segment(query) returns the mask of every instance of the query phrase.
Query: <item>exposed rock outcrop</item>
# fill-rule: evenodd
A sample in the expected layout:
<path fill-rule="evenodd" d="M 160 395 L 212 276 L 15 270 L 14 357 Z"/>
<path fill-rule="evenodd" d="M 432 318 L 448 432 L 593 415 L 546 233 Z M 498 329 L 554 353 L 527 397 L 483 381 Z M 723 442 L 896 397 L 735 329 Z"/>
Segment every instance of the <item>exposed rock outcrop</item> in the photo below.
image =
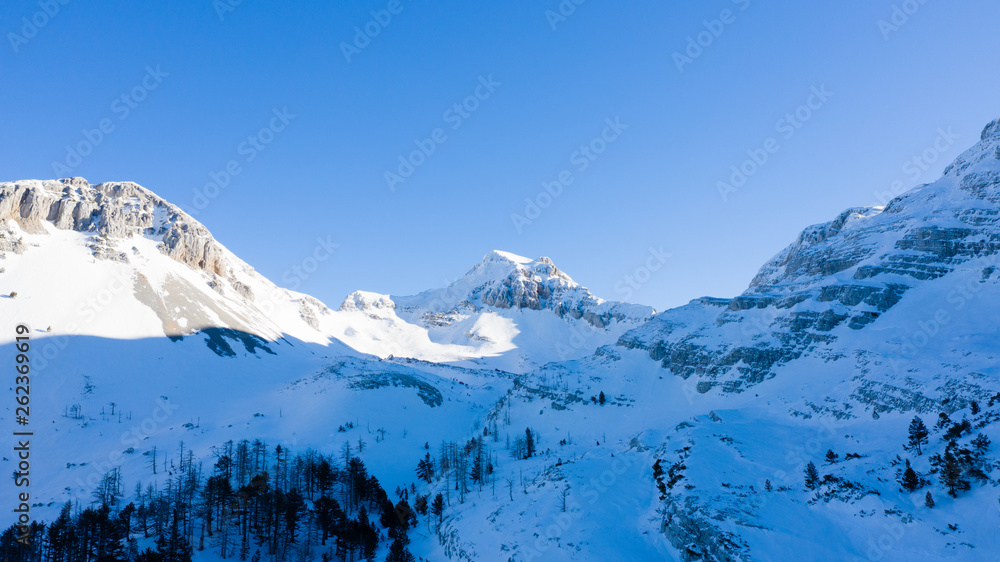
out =
<path fill-rule="evenodd" d="M 12 219 L 25 231 L 31 233 L 44 233 L 43 221 L 50 223 L 57 229 L 93 232 L 109 239 L 118 239 L 136 236 L 145 236 L 160 240 L 160 251 L 178 261 L 197 269 L 227 277 L 225 252 L 203 225 L 177 207 L 137 184 L 130 182 L 107 182 L 92 186 L 82 178 L 69 178 L 56 181 L 19 181 L 0 184 L 0 220 Z M 121 261 L 123 256 L 95 250 L 96 257 Z"/>

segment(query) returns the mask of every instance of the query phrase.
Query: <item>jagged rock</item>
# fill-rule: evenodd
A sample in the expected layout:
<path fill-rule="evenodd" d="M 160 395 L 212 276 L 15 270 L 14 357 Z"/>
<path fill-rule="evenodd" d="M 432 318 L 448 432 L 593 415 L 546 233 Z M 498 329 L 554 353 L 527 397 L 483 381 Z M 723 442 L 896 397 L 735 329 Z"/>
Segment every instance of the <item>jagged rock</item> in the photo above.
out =
<path fill-rule="evenodd" d="M 244 298 L 251 302 L 254 302 L 255 298 L 254 294 L 251 288 L 247 285 L 239 281 L 234 280 L 231 281 L 231 285 L 236 292 Z"/>
<path fill-rule="evenodd" d="M 719 530 L 711 521 L 712 517 L 695 497 L 678 498 L 671 495 L 664 504 L 665 513 L 661 525 L 661 531 L 678 551 L 685 562 L 703 561 L 708 562 L 731 562 L 752 560 L 746 552 L 746 547 L 735 534 Z"/>
<path fill-rule="evenodd" d="M 474 267 L 466 276 L 472 286 L 464 300 L 502 309 L 550 310 L 560 317 L 581 320 L 597 328 L 605 328 L 613 322 L 632 322 L 649 318 L 655 311 L 646 307 L 604 301 L 596 297 L 555 266 L 550 258 L 544 257 L 532 261 L 495 250 L 487 255 L 482 263 Z"/>
<path fill-rule="evenodd" d="M 82 178 L 70 178 L 57 181 L 25 181 L 0 184 L 0 220 L 10 219 L 16 221 L 23 230 L 30 233 L 44 233 L 43 221 L 48 221 L 58 229 L 97 233 L 111 240 L 143 235 L 161 237 L 160 251 L 178 261 L 208 273 L 229 277 L 225 267 L 224 251 L 204 226 L 175 206 L 137 184 L 130 182 L 107 182 L 92 186 Z"/>
<path fill-rule="evenodd" d="M 221 280 L 218 276 L 213 276 L 213 278 L 209 280 L 207 284 L 211 288 L 217 293 L 221 295 L 225 294 L 224 286 Z"/>
<path fill-rule="evenodd" d="M 340 311 L 366 311 L 372 309 L 395 309 L 395 304 L 391 298 L 385 295 L 363 291 L 357 291 L 347 296 L 339 308 Z"/>
<path fill-rule="evenodd" d="M 25 251 L 26 246 L 20 237 L 15 236 L 13 232 L 9 231 L 0 230 L 0 252 L 10 251 L 16 254 L 21 254 Z"/>
<path fill-rule="evenodd" d="M 991 137 L 1000 137 L 1000 117 L 987 125 L 984 129 L 981 134 L 981 140 L 986 140 Z"/>

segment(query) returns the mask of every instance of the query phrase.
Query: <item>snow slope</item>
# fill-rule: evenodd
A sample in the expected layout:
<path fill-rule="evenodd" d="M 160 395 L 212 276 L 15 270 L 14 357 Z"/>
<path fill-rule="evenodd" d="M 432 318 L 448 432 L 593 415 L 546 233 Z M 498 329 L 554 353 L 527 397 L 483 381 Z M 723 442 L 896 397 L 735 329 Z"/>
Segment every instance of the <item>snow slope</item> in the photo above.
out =
<path fill-rule="evenodd" d="M 177 338 L 207 328 L 221 328 L 253 334 L 271 342 L 285 335 L 307 342 L 326 343 L 330 339 L 315 328 L 313 319 L 327 308 L 311 297 L 276 287 L 216 241 L 200 223 L 149 191 L 133 183 L 108 183 L 92 186 L 79 178 L 57 181 L 29 181 L 0 184 L 0 268 L 0 294 L 17 293 L 17 299 L 4 299 L 5 317 L 27 319 L 43 328 L 52 327 L 54 333 L 119 338 L 166 337 Z"/>

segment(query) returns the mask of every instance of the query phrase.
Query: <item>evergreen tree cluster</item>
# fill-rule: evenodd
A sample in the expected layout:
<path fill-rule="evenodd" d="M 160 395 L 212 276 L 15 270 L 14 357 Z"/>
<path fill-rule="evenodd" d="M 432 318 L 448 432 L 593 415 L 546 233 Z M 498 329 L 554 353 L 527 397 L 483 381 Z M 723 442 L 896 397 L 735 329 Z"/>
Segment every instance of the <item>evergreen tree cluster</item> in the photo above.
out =
<path fill-rule="evenodd" d="M 953 422 L 947 413 L 941 412 L 933 429 L 948 443 L 943 453 L 931 455 L 929 459 L 932 474 L 936 474 L 943 488 L 953 497 L 957 497 L 960 492 L 969 490 L 973 481 L 987 481 L 988 462 L 986 455 L 991 444 L 989 439 L 983 434 L 978 435 L 965 445 L 958 442 L 962 437 L 972 433 L 973 427 L 970 421 L 964 418 L 959 422 Z M 930 432 L 919 416 L 915 416 L 909 425 L 907 441 L 903 448 L 913 451 L 918 455 L 922 454 L 922 446 L 928 444 Z M 899 479 L 902 489 L 911 493 L 930 483 L 915 471 L 907 458 L 906 467 Z M 973 401 L 969 407 L 975 416 L 981 411 L 977 402 Z M 931 493 L 927 492 L 925 504 L 931 508 L 934 504 Z"/>
<path fill-rule="evenodd" d="M 22 546 L 17 542 L 18 530 L 13 526 L 0 535 L 0 561 L 7 562 L 190 562 L 194 550 L 211 550 L 221 558 L 258 561 L 263 557 L 273 560 L 320 558 L 324 560 L 373 560 L 379 545 L 389 537 L 389 562 L 406 562 L 415 560 L 407 549 L 407 532 L 416 522 L 417 513 L 408 506 L 408 489 L 397 489 L 398 499 L 394 504 L 375 476 L 369 474 L 362 460 L 351 455 L 349 445 L 340 459 L 310 450 L 294 455 L 281 445 L 271 449 L 265 442 L 244 440 L 237 443 L 230 441 L 215 449 L 215 464 L 207 475 L 201 463 L 194 462 L 192 452 L 181 445 L 179 459 L 170 462 L 165 454 L 163 468 L 169 475 L 164 487 L 136 485 L 133 500 L 122 508 L 123 484 L 117 470 L 105 475 L 94 492 L 91 507 L 66 503 L 57 519 L 50 524 L 33 522 L 30 545 Z M 139 551 L 139 540 L 156 545 Z"/>
<path fill-rule="evenodd" d="M 987 481 L 988 477 L 985 472 L 985 454 L 988 450 L 990 444 L 989 439 L 980 434 L 972 443 L 971 448 L 961 445 L 954 439 L 950 439 L 943 453 L 930 456 L 930 463 L 933 468 L 931 472 L 936 472 L 942 485 L 952 497 L 957 497 L 959 492 L 970 490 L 972 481 Z"/>
<path fill-rule="evenodd" d="M 442 500 L 450 503 L 451 493 L 455 493 L 459 501 L 463 504 L 467 495 L 474 487 L 480 491 L 487 486 L 495 487 L 495 467 L 493 454 L 484 437 L 476 437 L 463 444 L 455 442 L 442 442 L 436 459 L 429 451 L 418 463 L 416 470 L 417 477 L 428 483 L 441 479 L 445 480 L 445 489 L 447 496 Z M 428 496 L 416 496 L 415 505 L 426 510 Z"/>

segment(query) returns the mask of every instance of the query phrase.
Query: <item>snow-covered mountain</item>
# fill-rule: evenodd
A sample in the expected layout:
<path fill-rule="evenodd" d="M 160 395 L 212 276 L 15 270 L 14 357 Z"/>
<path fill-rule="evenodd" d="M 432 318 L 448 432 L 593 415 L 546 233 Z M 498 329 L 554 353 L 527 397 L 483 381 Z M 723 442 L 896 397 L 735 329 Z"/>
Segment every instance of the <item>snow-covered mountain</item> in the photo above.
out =
<path fill-rule="evenodd" d="M 329 341 L 316 327 L 315 318 L 327 308 L 311 297 L 278 288 L 216 241 L 205 227 L 175 206 L 135 183 L 115 182 L 92 186 L 80 177 L 54 181 L 25 181 L 0 184 L 0 250 L 4 255 L 0 277 L 0 293 L 17 293 L 17 298 L 4 302 L 5 316 L 30 319 L 33 323 L 51 327 L 54 333 L 122 338 L 162 337 L 179 338 L 209 328 L 230 334 L 238 332 L 274 342 L 285 335 L 309 342 Z"/>
<path fill-rule="evenodd" d="M 477 363 L 520 373 L 548 362 L 584 357 L 601 345 L 615 341 L 621 334 L 648 321 L 656 311 L 649 307 L 599 299 L 556 267 L 550 259 L 543 257 L 535 261 L 506 252 L 492 251 L 463 277 L 443 288 L 403 297 L 361 292 L 349 294 L 338 311 L 351 316 L 350 327 L 339 337 L 361 351 L 382 355 L 387 348 L 395 356 L 414 356 L 431 361 L 452 361 L 481 356 Z M 374 334 L 377 341 L 365 341 L 365 334 Z"/>
<path fill-rule="evenodd" d="M 37 514 L 51 520 L 67 498 L 87 503 L 94 478 L 117 466 L 129 482 L 164 482 L 166 476 L 149 474 L 149 453 L 175 450 L 179 441 L 201 458 L 212 459 L 220 442 L 247 438 L 330 454 L 352 446 L 384 484 L 449 498 L 441 518 L 422 517 L 411 533 L 411 551 L 429 560 L 991 560 L 1000 548 L 1000 463 L 992 443 L 1000 439 L 1000 333 L 996 321 L 1000 296 L 1000 128 L 999 119 L 935 181 L 902 194 L 883 208 L 853 208 L 810 228 L 763 267 L 744 293 L 733 298 L 701 298 L 666 312 L 598 299 L 547 261 L 494 252 L 448 287 L 407 297 L 354 292 L 335 311 L 305 295 L 278 288 L 219 245 L 202 225 L 134 183 L 90 186 L 80 179 L 0 184 L 0 294 L 0 314 L 13 323 L 31 321 L 39 359 L 33 426 L 46 436 L 37 453 Z M 920 450 L 905 446 L 914 416 L 930 428 Z M 0 362 L 13 365 L 12 329 L 5 332 Z M 439 471 L 420 481 L 413 470 L 426 457 Z M 912 492 L 901 485 L 906 466 L 913 469 Z M 817 467 L 815 483 L 803 477 L 809 463 Z M 12 402 L 0 410 L 4 424 L 13 416 Z M 950 491 L 943 476 L 965 482 Z M 211 546 L 195 559 L 216 559 Z M 475 455 L 484 474 L 474 481 Z M 15 468 L 7 455 L 0 467 Z"/>
<path fill-rule="evenodd" d="M 885 208 L 853 208 L 842 213 L 832 221 L 806 228 L 794 243 L 765 264 L 743 294 L 731 299 L 701 299 L 660 315 L 652 322 L 623 336 L 620 346 L 644 349 L 670 373 L 684 378 L 697 377 L 700 393 L 717 387 L 724 392 L 743 392 L 776 375 L 778 368 L 804 357 L 853 362 L 858 369 L 899 373 L 938 368 L 927 364 L 928 355 L 945 363 L 952 361 L 975 370 L 972 360 L 981 359 L 988 365 L 992 356 L 970 357 L 969 352 L 988 353 L 996 339 L 989 307 L 1000 273 L 996 268 L 1000 246 L 1000 128 L 995 121 L 984 129 L 981 141 L 949 166 L 940 180 L 914 189 L 892 200 Z M 881 411 L 913 405 L 888 391 L 871 404 Z M 970 332 L 958 347 L 941 336 L 954 328 Z"/>
<path fill-rule="evenodd" d="M 7 303 L 13 315 L 34 319 L 60 333 L 128 338 L 166 336 L 174 339 L 204 331 L 228 354 L 228 341 L 260 339 L 273 342 L 285 337 L 312 343 L 343 342 L 362 353 L 482 366 L 522 372 L 547 362 L 582 357 L 652 317 L 652 308 L 600 300 L 555 267 L 546 257 L 537 262 L 502 252 L 491 252 L 463 278 L 443 289 L 429 291 L 413 297 L 391 297 L 362 292 L 350 294 L 336 312 L 311 296 L 277 287 L 221 245 L 201 223 L 137 183 L 122 182 L 91 185 L 80 177 L 51 181 L 25 181 L 0 184 L 0 250 L 8 254 L 9 273 L 0 277 L 0 293 L 18 292 L 17 300 Z"/>

